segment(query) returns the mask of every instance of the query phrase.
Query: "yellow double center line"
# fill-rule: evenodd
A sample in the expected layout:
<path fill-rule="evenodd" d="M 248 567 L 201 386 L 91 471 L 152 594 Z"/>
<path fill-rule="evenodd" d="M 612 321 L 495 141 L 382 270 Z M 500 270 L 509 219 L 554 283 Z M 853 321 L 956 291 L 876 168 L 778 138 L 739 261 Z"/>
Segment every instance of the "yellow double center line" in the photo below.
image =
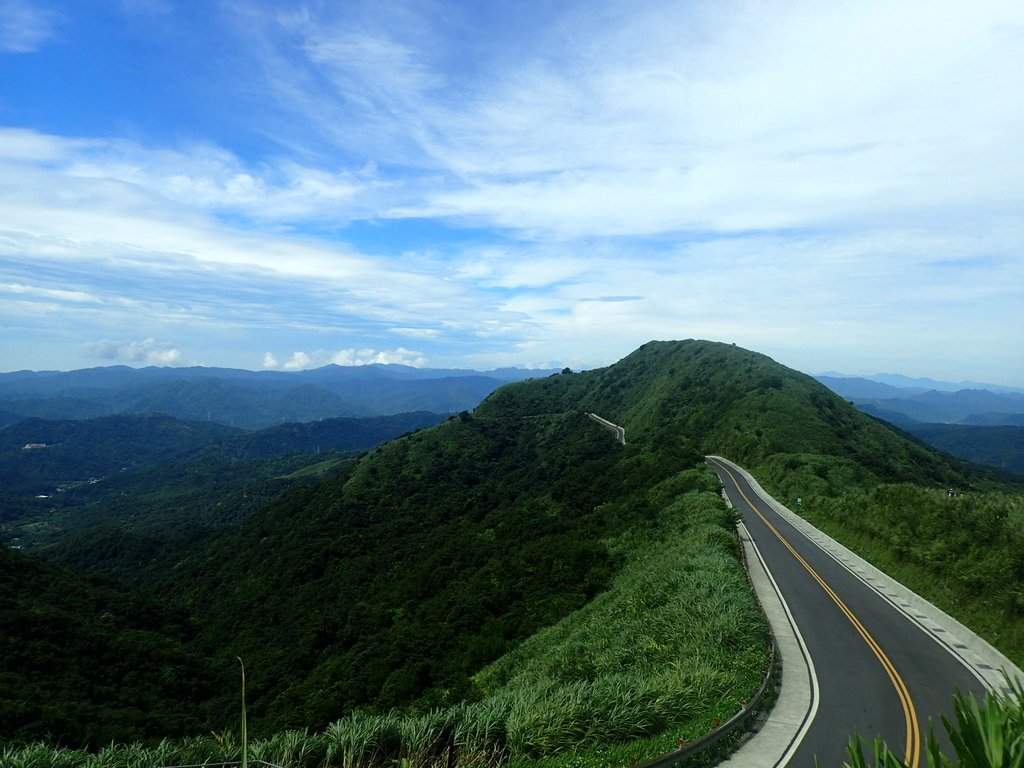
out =
<path fill-rule="evenodd" d="M 913 768 L 919 768 L 921 740 L 919 723 L 914 705 L 906 685 L 890 660 L 880 646 L 855 615 L 827 583 L 763 514 L 757 508 L 745 493 L 734 475 L 727 466 L 719 465 L 730 477 L 739 493 L 754 512 L 777 537 L 837 605 L 853 625 L 884 668 L 896 691 L 902 705 L 906 722 L 905 763 Z"/>

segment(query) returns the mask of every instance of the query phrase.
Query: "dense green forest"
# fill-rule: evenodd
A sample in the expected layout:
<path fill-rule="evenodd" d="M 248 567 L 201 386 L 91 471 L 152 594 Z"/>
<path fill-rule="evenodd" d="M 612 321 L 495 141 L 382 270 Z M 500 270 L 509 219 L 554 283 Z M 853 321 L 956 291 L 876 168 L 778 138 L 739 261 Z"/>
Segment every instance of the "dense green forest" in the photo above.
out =
<path fill-rule="evenodd" d="M 0 482 L 12 494 L 52 494 L 58 486 L 85 484 L 90 480 L 149 465 L 169 462 L 189 452 L 241 435 L 242 431 L 210 423 L 181 421 L 165 416 L 153 414 L 141 416 L 114 416 L 82 421 L 53 421 L 31 418 L 0 429 Z"/>
<path fill-rule="evenodd" d="M 80 486 L 88 481 L 149 467 L 192 462 L 260 460 L 290 454 L 337 450 L 364 450 L 399 435 L 441 422 L 446 416 L 428 412 L 412 412 L 383 417 L 322 419 L 311 423 L 292 423 L 254 431 L 236 429 L 210 422 L 183 421 L 163 414 L 121 415 L 74 421 L 54 421 L 30 418 L 0 429 L 0 481 L 11 494 L 51 493 L 59 486 Z"/>
<path fill-rule="evenodd" d="M 288 488 L 316 481 L 319 477 L 343 467 L 364 450 L 399 435 L 438 423 L 446 417 L 424 411 L 384 417 L 327 419 L 311 423 L 282 425 L 252 432 L 204 422 L 185 422 L 163 415 L 112 416 L 80 421 L 51 421 L 31 419 L 0 429 L 0 538 L 53 560 L 83 567 L 92 561 L 130 578 L 141 559 L 135 555 L 123 566 L 108 561 L 102 552 L 116 546 L 129 552 L 143 546 L 147 558 L 167 546 L 169 538 L 200 535 L 206 527 L 238 522 Z"/>
<path fill-rule="evenodd" d="M 159 734 L 174 737 L 203 731 L 212 715 L 205 705 L 214 699 L 227 681 L 210 668 L 206 657 L 188 648 L 195 632 L 186 615 L 155 596 L 76 575 L 0 546 L 0 704 L 1 742 L 40 739 L 56 744 L 105 744 L 115 741 L 131 741 Z"/>
<path fill-rule="evenodd" d="M 933 514 L 949 546 L 934 543 L 917 558 L 934 572 L 944 568 L 990 603 L 992 622 L 1006 639 L 1022 624 L 1017 594 L 991 590 L 992 564 L 977 565 L 984 543 L 1008 538 L 993 557 L 1024 579 L 1018 487 L 926 447 L 856 409 L 812 379 L 731 344 L 653 341 L 611 367 L 501 386 L 474 410 L 381 445 L 356 461 L 338 462 L 325 477 L 298 472 L 307 480 L 158 561 L 159 569 L 140 565 L 134 583 L 164 598 L 164 608 L 188 629 L 180 646 L 219 676 L 247 660 L 250 730 L 268 749 L 284 749 L 277 735 L 308 732 L 309 765 L 319 765 L 354 724 L 399 730 L 443 716 L 448 727 L 487 728 L 481 749 L 500 761 L 584 748 L 577 720 L 552 736 L 551 712 L 589 711 L 592 722 L 617 723 L 606 702 L 638 692 L 634 716 L 651 727 L 612 726 L 589 737 L 593 749 L 698 727 L 726 703 L 746 698 L 760 683 L 767 633 L 743 576 L 731 515 L 717 495 L 717 480 L 701 463 L 708 452 L 724 455 L 746 466 L 784 499 L 802 495 L 814 519 L 856 518 L 856 525 L 873 532 L 857 504 L 868 500 L 893 537 L 877 536 L 879 553 L 928 545 L 908 532 L 920 501 L 955 486 L 967 501 L 954 516 L 936 500 Z M 113 547 L 55 548 L 65 563 L 130 579 L 131 563 Z M 209 717 L 193 736 L 229 726 L 231 685 L 195 702 Z M 702 636 L 685 642 L 668 616 L 651 624 L 643 619 L 685 604 Z M 586 645 L 612 617 L 636 617 L 627 638 Z M 626 428 L 626 446 L 585 415 L 592 411 Z M 658 712 L 656 703 L 685 692 L 677 719 Z M 85 730 L 65 737 L 67 746 L 98 746 Z M 972 549 L 954 544 L 980 531 L 989 537 Z M 631 677 L 614 677 L 628 650 L 632 648 Z M 46 738 L 45 730 L 25 724 L 18 737 Z M 396 735 L 391 759 L 412 759 Z M 156 739 L 169 734 L 139 726 L 140 738 Z M 662 571 L 640 574 L 654 557 Z M 732 660 L 742 660 L 736 675 L 726 674 Z M 724 649 L 714 659 L 696 648 Z M 859 530 L 847 520 L 840 538 Z"/>
<path fill-rule="evenodd" d="M 928 424 L 914 423 L 900 426 L 906 431 L 934 447 L 963 459 L 999 468 L 1020 478 L 1024 478 L 1024 426 L 1007 425 L 1001 426 L 983 426 L 960 424 Z"/>
<path fill-rule="evenodd" d="M 538 413 L 526 419 L 497 415 L 464 416 L 377 449 L 342 479 L 290 495 L 253 518 L 231 538 L 195 552 L 176 567 L 173 579 L 192 586 L 183 596 L 193 609 L 218 603 L 221 611 L 208 615 L 200 638 L 214 654 L 249 656 L 264 675 L 253 679 L 253 721 L 274 728 L 325 724 L 342 712 L 368 705 L 380 710 L 416 702 L 425 707 L 450 703 L 474 695 L 468 679 L 474 672 L 541 628 L 578 609 L 606 587 L 620 563 L 604 541 L 644 522 L 657 511 L 639 496 L 652 481 L 676 472 L 678 464 L 658 461 L 638 448 L 625 451 L 580 413 Z"/>

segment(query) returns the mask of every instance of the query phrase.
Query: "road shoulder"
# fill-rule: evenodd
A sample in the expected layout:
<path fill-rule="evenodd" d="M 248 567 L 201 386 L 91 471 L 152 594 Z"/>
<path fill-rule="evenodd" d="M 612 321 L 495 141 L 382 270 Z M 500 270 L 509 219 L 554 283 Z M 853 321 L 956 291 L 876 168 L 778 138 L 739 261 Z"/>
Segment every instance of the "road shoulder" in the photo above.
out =
<path fill-rule="evenodd" d="M 777 698 L 767 718 L 748 739 L 720 765 L 730 768 L 765 768 L 784 765 L 811 723 L 817 708 L 817 686 L 812 662 L 790 612 L 745 525 L 741 522 L 738 529 L 751 582 L 771 627 L 776 643 L 777 651 L 776 663 L 781 669 Z M 770 764 L 766 762 L 766 756 L 779 756 Z"/>

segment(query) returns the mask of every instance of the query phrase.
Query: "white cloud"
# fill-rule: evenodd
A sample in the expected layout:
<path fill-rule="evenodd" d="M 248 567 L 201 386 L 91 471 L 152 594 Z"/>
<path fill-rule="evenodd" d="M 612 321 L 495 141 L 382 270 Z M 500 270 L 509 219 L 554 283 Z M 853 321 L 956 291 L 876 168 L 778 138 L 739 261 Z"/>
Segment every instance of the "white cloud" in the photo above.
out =
<path fill-rule="evenodd" d="M 441 65 L 452 41 L 434 28 L 438 12 L 451 18 L 460 14 L 456 7 L 433 8 L 429 2 L 351 3 L 321 6 L 315 11 L 308 5 L 294 12 L 247 10 L 239 22 L 250 36 L 249 42 L 265 52 L 262 61 L 270 87 L 279 102 L 295 112 L 291 121 L 293 129 L 308 131 L 311 126 L 336 146 L 345 147 L 353 156 L 405 165 L 405 178 L 411 165 L 432 164 L 422 145 L 429 142 L 433 124 L 424 107 L 445 86 L 448 78 Z"/>
<path fill-rule="evenodd" d="M 644 6 L 617 30 L 585 25 L 561 57 L 534 59 L 450 116 L 434 109 L 443 160 L 473 183 L 432 190 L 424 207 L 408 211 L 561 236 L 642 235 L 678 231 L 740 231 L 765 228 L 859 226 L 871 220 L 931 222 L 966 204 L 981 208 L 1024 204 L 1024 150 L 1016 139 L 1024 123 L 1024 102 L 1011 98 L 1024 57 L 1020 35 L 1006 35 L 1007 25 L 1024 25 L 1024 5 L 988 2 L 981 9 L 956 3 L 757 4 L 729 2 L 710 6 L 657 3 Z"/>
<path fill-rule="evenodd" d="M 60 16 L 54 12 L 34 5 L 26 0 L 0 0 L 0 52 L 17 53 L 29 53 L 35 51 L 54 34 L 54 27 Z"/>
<path fill-rule="evenodd" d="M 136 363 L 158 366 L 175 366 L 181 364 L 181 350 L 175 345 L 150 338 L 140 341 L 122 341 L 102 340 L 84 345 L 84 350 L 89 356 L 111 362 Z"/>
<path fill-rule="evenodd" d="M 398 335 L 426 339 L 434 339 L 442 336 L 442 331 L 435 328 L 408 328 L 394 327 L 388 329 L 389 332 Z"/>
<path fill-rule="evenodd" d="M 389 350 L 379 350 L 371 348 L 351 348 L 330 352 L 326 350 L 300 351 L 293 352 L 290 358 L 282 365 L 272 353 L 265 353 L 263 361 L 263 369 L 293 371 L 304 370 L 331 364 L 343 366 L 361 366 L 373 364 L 399 364 L 417 367 L 428 366 L 428 360 L 422 353 L 401 347 Z"/>
<path fill-rule="evenodd" d="M 294 371 L 303 370 L 311 366 L 312 362 L 312 358 L 305 352 L 298 351 L 293 353 L 291 358 L 283 364 L 282 369 L 288 371 Z"/>
<path fill-rule="evenodd" d="M 154 150 L 125 141 L 95 142 L 78 143 L 64 170 L 68 177 L 99 183 L 119 183 L 174 204 L 211 213 L 232 213 L 250 216 L 257 222 L 277 222 L 286 224 L 330 217 L 340 223 L 367 210 L 359 197 L 372 194 L 384 185 L 372 178 L 372 170 L 329 172 L 286 160 L 249 168 L 237 157 L 221 148 L 199 144 L 176 150 L 162 149 Z"/>
<path fill-rule="evenodd" d="M 23 163 L 47 163 L 57 161 L 65 161 L 76 151 L 87 145 L 87 142 L 71 140 L 27 129 L 4 127 L 0 126 L 0 161 L 15 161 Z"/>
<path fill-rule="evenodd" d="M 1024 118 L 1024 103 L 1014 98 L 1020 66 L 1024 5 L 996 1 L 977 7 L 951 2 L 823 4 L 806 0 L 787 4 L 739 2 L 703 3 L 647 2 L 620 8 L 565 5 L 566 14 L 548 26 L 527 29 L 537 39 L 517 42 L 515 67 L 508 66 L 509 51 L 498 50 L 490 60 L 470 59 L 473 70 L 445 69 L 435 37 L 460 34 L 455 23 L 423 32 L 421 18 L 406 29 L 387 13 L 372 16 L 376 25 L 312 17 L 308 11 L 288 29 L 299 36 L 301 54 L 287 66 L 304 67 L 305 76 L 272 79 L 310 122 L 329 120 L 336 143 L 350 152 L 352 140 L 383 163 L 401 163 L 419 195 L 396 201 L 387 215 L 437 217 L 558 237 L 645 235 L 684 231 L 733 231 L 801 227 L 858 226 L 869 220 L 929 223 L 962 206 L 1020 208 L 1024 151 L 1017 140 Z M 299 97 L 296 83 L 321 83 Z M 435 168 L 448 172 L 434 179 L 418 174 Z M 486 31 L 504 43 L 500 28 Z M 347 119 L 343 109 L 358 107 Z"/>
<path fill-rule="evenodd" d="M 243 42 L 262 72 L 260 114 L 243 115 L 260 141 L 208 136 L 170 146 L 120 139 L 59 137 L 25 129 L 0 129 L 0 282 L 19 304 L 0 308 L 0 322 L 14 323 L 25 313 L 64 319 L 68 335 L 87 313 L 106 317 L 108 330 L 90 330 L 88 338 L 114 337 L 130 321 L 141 335 L 160 336 L 158 323 L 186 327 L 249 329 L 248 359 L 257 361 L 266 347 L 308 351 L 264 359 L 264 368 L 292 369 L 329 363 L 489 360 L 499 363 L 608 362 L 649 338 L 706 336 L 792 355 L 803 346 L 826 354 L 900 350 L 907 359 L 960 334 L 994 341 L 966 343 L 979 366 L 1024 343 L 1014 318 L 1024 297 L 1020 234 L 1024 187 L 1024 100 L 1015 97 L 1024 63 L 1024 4 L 1009 0 L 970 5 L 950 0 L 852 3 L 647 0 L 635 3 L 564 3 L 528 16 L 512 4 L 433 7 L 428 3 L 312 4 L 288 11 L 252 3 L 223 10 L 239 17 L 223 43 Z M 279 142 L 279 154 L 242 155 L 265 140 Z M 386 349 L 404 338 L 420 350 Z M 842 359 L 809 368 L 844 368 Z M 287 335 L 268 345 L 269 329 Z"/>
<path fill-rule="evenodd" d="M 90 294 L 79 291 L 74 291 L 46 288 L 15 283 L 0 283 L 0 293 L 7 293 L 67 302 L 90 304 L 100 303 L 100 299 Z"/>
<path fill-rule="evenodd" d="M 316 279 L 324 289 L 343 295 L 348 310 L 379 316 L 386 323 L 421 323 L 427 303 L 469 306 L 462 287 L 418 270 L 404 268 L 396 258 L 364 256 L 340 243 L 292 236 L 217 218 L 218 208 L 229 197 L 236 206 L 278 217 L 278 222 L 307 221 L 324 213 L 317 202 L 348 195 L 316 173 L 292 176 L 288 190 L 276 189 L 243 173 L 230 174 L 236 161 L 203 148 L 194 155 L 147 150 L 120 142 L 80 142 L 31 132 L 0 130 L 0 147 L 6 147 L 6 160 L 0 158 L 0 242 L 8 253 L 17 253 L 48 261 L 84 261 L 139 265 L 148 270 L 165 271 L 171 260 L 187 260 L 216 269 L 250 270 L 292 279 Z M 177 191 L 168 170 L 173 166 L 184 180 L 183 167 L 195 170 Z M 292 193 L 299 202 L 289 208 Z"/>
<path fill-rule="evenodd" d="M 428 365 L 428 360 L 422 353 L 399 347 L 393 350 L 376 350 L 371 348 L 357 349 L 345 349 L 339 350 L 332 355 L 331 362 L 336 365 L 351 366 L 359 366 L 373 364 L 398 364 L 416 367 L 423 367 Z"/>

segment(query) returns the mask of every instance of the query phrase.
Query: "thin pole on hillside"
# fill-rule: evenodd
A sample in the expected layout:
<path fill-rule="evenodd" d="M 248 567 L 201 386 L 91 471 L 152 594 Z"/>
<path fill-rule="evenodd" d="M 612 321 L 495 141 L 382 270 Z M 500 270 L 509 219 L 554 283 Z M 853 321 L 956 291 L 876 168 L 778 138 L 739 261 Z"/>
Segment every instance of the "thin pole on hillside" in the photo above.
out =
<path fill-rule="evenodd" d="M 242 760 L 241 764 L 242 768 L 247 768 L 247 728 L 246 707 L 245 684 L 245 670 L 244 663 L 240 657 L 236 657 L 240 663 L 241 669 L 241 696 L 242 712 L 241 731 L 242 753 Z"/>

